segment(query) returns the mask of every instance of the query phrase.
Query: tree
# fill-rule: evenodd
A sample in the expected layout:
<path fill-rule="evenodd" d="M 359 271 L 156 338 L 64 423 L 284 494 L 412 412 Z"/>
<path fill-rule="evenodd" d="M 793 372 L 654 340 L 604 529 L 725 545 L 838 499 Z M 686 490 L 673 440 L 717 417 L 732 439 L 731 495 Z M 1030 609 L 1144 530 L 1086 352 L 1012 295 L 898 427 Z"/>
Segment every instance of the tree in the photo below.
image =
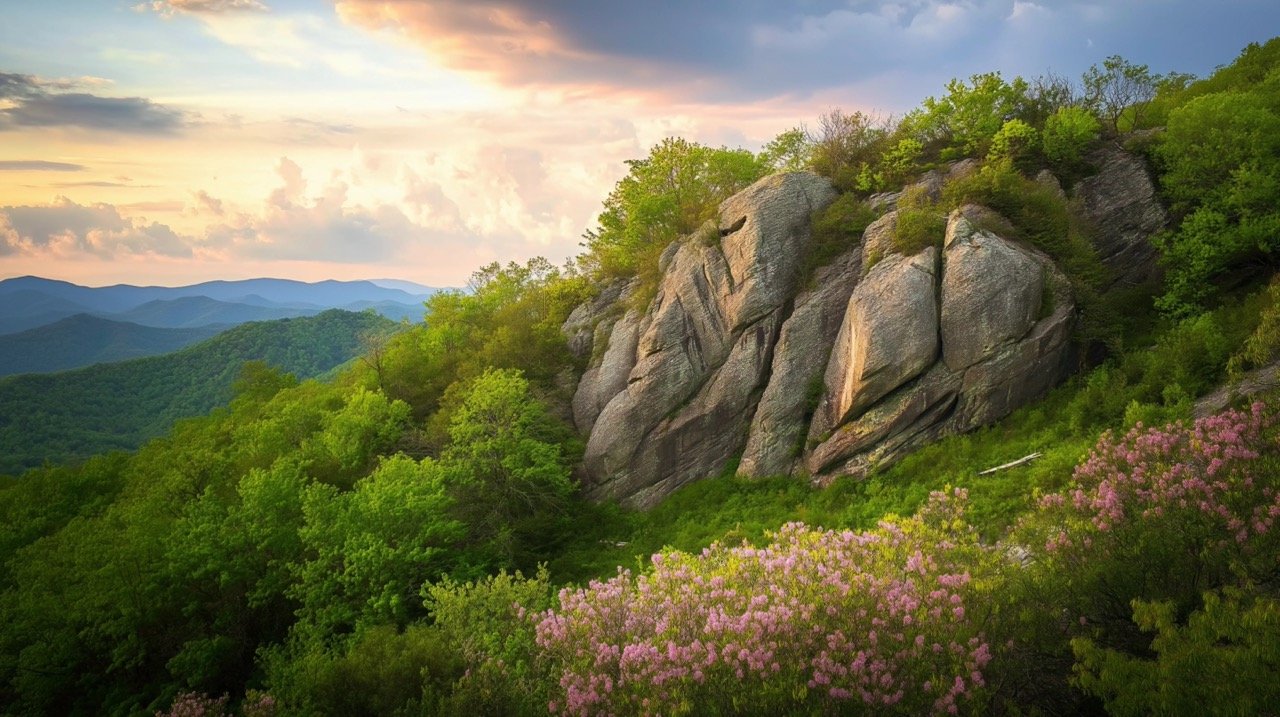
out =
<path fill-rule="evenodd" d="M 1019 77 L 1007 83 L 998 72 L 972 75 L 968 82 L 953 78 L 946 86 L 947 94 L 940 98 L 926 98 L 921 109 L 910 112 L 904 120 L 908 133 L 928 146 L 940 147 L 943 159 L 985 155 L 991 140 L 1007 120 L 1017 117 L 1026 105 L 1028 88 L 1026 81 Z"/>
<path fill-rule="evenodd" d="M 814 147 L 804 127 L 794 127 L 781 133 L 765 145 L 759 155 L 759 159 L 774 171 L 798 171 L 808 166 L 812 157 Z"/>
<path fill-rule="evenodd" d="M 1100 129 L 1100 124 L 1094 115 L 1083 107 L 1067 106 L 1059 109 L 1046 120 L 1042 137 L 1043 152 L 1048 160 L 1061 168 L 1070 170 L 1082 162 L 1085 150 L 1096 138 Z"/>
<path fill-rule="evenodd" d="M 301 636 L 317 639 L 348 634 L 358 627 L 389 623 L 400 626 L 423 614 L 417 594 L 423 582 L 436 579 L 452 566 L 448 550 L 462 535 L 461 526 L 450 517 L 443 471 L 431 458 L 420 462 L 401 455 L 384 460 L 374 472 L 359 481 L 351 492 L 341 493 L 331 486 L 317 484 L 308 489 L 304 501 L 305 526 L 298 532 L 310 556 L 295 567 L 296 581 L 289 594 L 301 603 L 299 612 Z"/>
<path fill-rule="evenodd" d="M 1151 73 L 1147 65 L 1135 65 L 1116 54 L 1105 59 L 1100 69 L 1096 64 L 1087 69 L 1082 78 L 1085 105 L 1099 114 L 1113 133 L 1119 133 L 1122 118 L 1128 113 L 1127 129 L 1134 129 L 1139 127 L 1145 111 L 1155 96 L 1161 80 L 1161 75 Z"/>
<path fill-rule="evenodd" d="M 569 430 L 548 414 L 544 406 L 530 395 L 528 383 L 518 370 L 488 370 L 472 383 L 448 430 L 452 442 L 440 459 L 454 502 L 454 513 L 467 527 L 470 543 L 480 560 L 507 566 L 518 563 L 533 538 L 546 539 L 544 520 L 557 520 L 574 488 L 570 475 L 571 457 L 562 445 L 570 436 Z"/>
<path fill-rule="evenodd" d="M 667 138 L 652 148 L 646 158 L 626 161 L 630 172 L 616 184 L 605 202 L 598 229 L 584 234 L 587 251 L 582 261 L 589 269 L 611 276 L 634 276 L 644 265 L 656 264 L 657 254 L 678 236 L 692 232 L 711 217 L 720 202 L 762 176 L 768 169 L 767 163 L 746 150 L 708 147 L 679 138 Z"/>
<path fill-rule="evenodd" d="M 874 190 L 874 182 L 865 177 L 887 149 L 886 145 L 890 136 L 889 123 L 881 119 L 856 111 L 848 115 L 839 109 L 832 109 L 819 118 L 818 131 L 807 138 L 812 147 L 811 162 L 814 171 L 830 178 L 840 189 Z"/>

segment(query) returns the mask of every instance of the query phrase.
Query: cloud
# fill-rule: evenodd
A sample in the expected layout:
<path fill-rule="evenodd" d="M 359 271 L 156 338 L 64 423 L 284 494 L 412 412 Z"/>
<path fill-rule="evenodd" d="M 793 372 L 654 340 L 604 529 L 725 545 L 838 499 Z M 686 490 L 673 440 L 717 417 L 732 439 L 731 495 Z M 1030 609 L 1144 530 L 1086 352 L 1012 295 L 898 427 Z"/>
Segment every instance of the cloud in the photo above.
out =
<path fill-rule="evenodd" d="M 810 0 L 799 4 L 767 0 L 653 0 L 335 0 L 338 16 L 349 25 L 408 38 L 449 68 L 481 74 L 506 87 L 557 88 L 569 95 L 611 91 L 710 104 L 784 97 L 804 97 L 835 88 L 891 87 L 872 99 L 902 110 L 915 105 L 925 94 L 938 92 L 947 79 L 993 70 L 1032 75 L 1049 69 L 1077 73 L 1105 56 L 1104 46 L 1133 55 L 1160 71 L 1173 68 L 1155 61 L 1217 28 L 1257 25 L 1265 13 L 1272 24 L 1280 21 L 1280 6 L 1257 2 L 1212 5 L 1181 0 L 1165 0 L 1157 12 L 1142 5 L 1084 0 Z M 1148 32 L 1153 21 L 1178 39 Z M 1097 51 L 1085 47 L 1085 37 L 1097 40 Z M 1238 31 L 1228 50 L 1239 47 Z"/>
<path fill-rule="evenodd" d="M 140 97 L 105 97 L 84 92 L 64 91 L 83 86 L 87 79 L 45 81 L 29 75 L 0 72 L 0 131 L 44 127 L 70 127 L 119 133 L 160 135 L 175 133 L 187 123 L 187 115 L 183 112 Z"/>
<path fill-rule="evenodd" d="M 52 161 L 36 160 L 5 160 L 0 162 L 0 171 L 44 171 L 71 172 L 86 171 L 86 167 L 79 164 Z"/>
<path fill-rule="evenodd" d="M 192 251 L 189 241 L 166 225 L 123 216 L 115 206 L 104 204 L 80 205 L 65 197 L 59 197 L 50 204 L 42 206 L 0 206 L 0 254 L 49 254 L 57 256 L 88 254 L 103 258 L 133 255 L 153 255 L 173 257 L 191 257 Z"/>
<path fill-rule="evenodd" d="M 264 12 L 269 9 L 266 5 L 258 0 L 154 0 L 135 5 L 134 9 L 138 11 L 151 11 L 166 17 L 170 17 L 180 14 L 196 14 L 201 15 L 248 12 Z"/>

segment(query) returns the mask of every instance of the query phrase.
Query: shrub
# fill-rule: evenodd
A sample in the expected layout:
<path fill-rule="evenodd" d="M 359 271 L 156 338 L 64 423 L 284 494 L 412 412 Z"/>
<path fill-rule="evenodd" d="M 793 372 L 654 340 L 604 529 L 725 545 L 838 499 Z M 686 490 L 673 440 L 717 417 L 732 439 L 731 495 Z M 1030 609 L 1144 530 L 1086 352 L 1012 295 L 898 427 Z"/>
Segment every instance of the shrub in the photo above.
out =
<path fill-rule="evenodd" d="M 897 216 L 894 228 L 893 245 L 896 251 L 906 256 L 911 256 L 930 246 L 941 246 L 946 232 L 946 215 L 942 207 L 928 198 L 923 188 L 909 188 L 900 195 L 897 207 Z M 870 267 L 864 267 L 865 272 Z"/>
<path fill-rule="evenodd" d="M 1006 121 L 999 131 L 993 136 L 990 149 L 987 155 L 988 161 L 997 160 L 1005 160 L 1017 165 L 1028 159 L 1037 151 L 1039 143 L 1038 138 L 1039 134 L 1034 127 L 1019 119 L 1011 119 Z"/>
<path fill-rule="evenodd" d="M 1046 158 L 1058 168 L 1068 173 L 1078 167 L 1083 160 L 1085 151 L 1097 137 L 1100 130 L 1100 124 L 1095 116 L 1085 108 L 1069 106 L 1060 108 L 1046 120 L 1042 137 L 1042 148 Z"/>
<path fill-rule="evenodd" d="M 963 490 L 935 496 L 916 518 L 882 522 L 878 530 L 859 533 L 814 530 L 793 522 L 783 527 L 764 548 L 713 546 L 696 555 L 673 552 L 654 556 L 652 570 L 637 578 L 622 569 L 614 579 L 560 592 L 560 608 L 539 615 L 536 642 L 560 676 L 558 695 L 549 706 L 552 712 L 583 715 L 604 712 L 660 714 L 826 711 L 898 712 L 912 714 L 956 712 L 961 706 L 982 703 L 985 668 L 993 655 L 982 631 L 984 601 L 980 598 L 994 560 L 962 519 Z"/>
<path fill-rule="evenodd" d="M 1016 540 L 1040 552 L 1039 569 L 1060 594 L 1066 607 L 1088 627 L 1094 639 L 1108 647 L 1135 651 L 1145 644 L 1129 622 L 1132 599 L 1172 601 L 1183 616 L 1196 608 L 1203 592 L 1271 577 L 1280 543 L 1274 524 L 1280 516 L 1280 466 L 1275 415 L 1258 402 L 1246 411 L 1229 411 L 1187 424 L 1174 423 L 1158 429 L 1138 425 L 1119 438 L 1105 433 L 1087 459 L 1075 469 L 1072 488 L 1042 498 L 1039 511 L 1024 523 Z"/>
<path fill-rule="evenodd" d="M 802 277 L 811 277 L 814 271 L 828 264 L 838 256 L 857 245 L 863 232 L 877 217 L 877 212 L 851 192 L 840 196 L 824 210 L 812 218 L 812 235 L 802 272 Z"/>
<path fill-rule="evenodd" d="M 1173 602 L 1133 601 L 1134 621 L 1143 631 L 1156 633 L 1152 641 L 1153 660 L 1104 649 L 1088 638 L 1078 638 L 1071 643 L 1079 662 L 1076 667 L 1077 683 L 1086 691 L 1103 699 L 1110 715 L 1249 715 L 1266 713 L 1269 708 L 1280 703 L 1280 683 L 1273 678 L 1280 667 L 1280 601 L 1267 597 L 1251 596 L 1240 591 L 1228 591 L 1224 594 L 1212 592 L 1203 595 L 1203 608 L 1194 612 L 1182 625 Z"/>

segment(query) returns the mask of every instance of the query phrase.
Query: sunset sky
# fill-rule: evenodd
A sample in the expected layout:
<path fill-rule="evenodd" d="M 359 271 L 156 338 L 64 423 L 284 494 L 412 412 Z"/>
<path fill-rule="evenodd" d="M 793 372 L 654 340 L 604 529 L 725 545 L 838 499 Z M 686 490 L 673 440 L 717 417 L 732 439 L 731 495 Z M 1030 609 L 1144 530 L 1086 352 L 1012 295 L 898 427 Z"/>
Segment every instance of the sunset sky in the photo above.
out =
<path fill-rule="evenodd" d="M 572 256 L 628 158 L 638 158 L 665 135 L 751 149 L 833 107 L 888 113 L 906 111 L 954 77 L 998 69 L 1007 77 L 1054 72 L 1073 77 L 1112 53 L 1166 71 L 1205 73 L 1233 59 L 1244 45 L 1280 33 L 1280 4 L 1273 0 L 936 1 L 616 0 L 8 0 L 0 5 L 0 278 L 31 274 L 95 285 L 120 282 L 173 285 L 218 278 L 400 278 L 438 286 L 459 285 L 480 264 L 544 255 L 558 262 Z"/>

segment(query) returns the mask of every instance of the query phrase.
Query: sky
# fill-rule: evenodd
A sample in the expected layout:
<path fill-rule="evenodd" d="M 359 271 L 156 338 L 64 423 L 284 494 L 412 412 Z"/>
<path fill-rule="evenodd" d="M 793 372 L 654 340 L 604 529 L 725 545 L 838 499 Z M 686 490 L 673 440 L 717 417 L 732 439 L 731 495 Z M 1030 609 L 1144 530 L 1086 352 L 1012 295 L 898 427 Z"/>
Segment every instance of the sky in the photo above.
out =
<path fill-rule="evenodd" d="M 542 255 L 558 263 L 572 258 L 626 164 L 666 136 L 756 150 L 775 135 L 835 108 L 886 115 L 908 111 L 954 78 L 990 71 L 1031 78 L 1049 71 L 1072 78 L 1114 53 L 1161 72 L 1206 73 L 1280 30 L 1280 4 L 1272 0 L 795 0 L 4 0 L 0 5 L 0 278 L 31 274 L 91 285 L 122 283 L 170 285 L 265 276 L 305 280 L 395 278 L 436 286 L 461 286 L 478 266 Z"/>

